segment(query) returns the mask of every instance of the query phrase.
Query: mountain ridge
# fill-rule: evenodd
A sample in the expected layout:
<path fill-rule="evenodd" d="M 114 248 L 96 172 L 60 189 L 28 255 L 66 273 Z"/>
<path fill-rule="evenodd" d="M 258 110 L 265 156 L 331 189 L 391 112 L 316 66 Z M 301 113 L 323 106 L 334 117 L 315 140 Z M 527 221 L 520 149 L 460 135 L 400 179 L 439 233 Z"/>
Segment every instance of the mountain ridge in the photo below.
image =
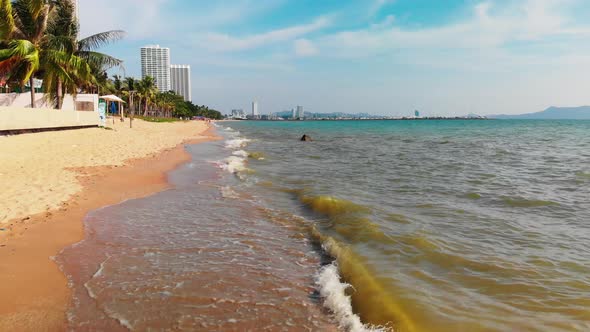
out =
<path fill-rule="evenodd" d="M 542 119 L 565 120 L 590 120 L 590 106 L 564 107 L 551 106 L 544 110 L 539 112 L 521 114 L 517 115 L 510 115 L 504 114 L 490 115 L 486 116 L 489 118 L 502 119 Z"/>

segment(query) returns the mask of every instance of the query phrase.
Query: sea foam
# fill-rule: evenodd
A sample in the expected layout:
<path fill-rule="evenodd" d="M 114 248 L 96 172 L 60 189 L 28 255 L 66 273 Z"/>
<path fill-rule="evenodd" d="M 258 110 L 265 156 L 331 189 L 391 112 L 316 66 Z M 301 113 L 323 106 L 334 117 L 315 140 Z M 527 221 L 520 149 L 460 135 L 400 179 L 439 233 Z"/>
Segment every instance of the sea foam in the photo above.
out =
<path fill-rule="evenodd" d="M 231 139 L 226 141 L 225 143 L 225 147 L 229 149 L 238 149 L 243 147 L 250 141 L 249 139 L 241 138 L 237 138 L 235 139 Z"/>
<path fill-rule="evenodd" d="M 232 154 L 235 156 L 241 157 L 245 159 L 246 157 L 247 159 L 249 155 L 246 151 L 242 150 L 236 150 L 238 151 L 234 151 Z"/>
<path fill-rule="evenodd" d="M 241 157 L 235 156 L 231 156 L 225 159 L 224 159 L 221 165 L 221 168 L 229 172 L 234 174 L 247 169 L 246 166 L 246 159 Z"/>
<path fill-rule="evenodd" d="M 335 319 L 339 325 L 339 327 L 345 331 L 352 332 L 384 332 L 389 330 L 383 328 L 367 326 L 361 322 L 360 317 L 353 312 L 351 300 L 350 296 L 346 295 L 346 290 L 352 286 L 349 284 L 341 282 L 336 263 L 332 263 L 321 268 L 316 277 L 315 282 L 321 297 L 324 298 L 323 305 L 333 313 Z"/>

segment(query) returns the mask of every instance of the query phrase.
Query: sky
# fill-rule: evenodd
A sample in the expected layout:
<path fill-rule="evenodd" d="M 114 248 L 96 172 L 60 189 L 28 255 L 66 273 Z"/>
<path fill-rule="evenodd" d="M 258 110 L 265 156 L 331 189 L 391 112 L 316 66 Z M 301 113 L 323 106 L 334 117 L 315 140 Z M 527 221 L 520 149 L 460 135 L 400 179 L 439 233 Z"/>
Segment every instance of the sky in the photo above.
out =
<path fill-rule="evenodd" d="M 126 30 L 126 38 L 100 50 L 124 60 L 124 69 L 113 70 L 113 74 L 140 77 L 140 47 L 153 44 L 171 48 L 171 64 L 191 64 L 193 103 L 206 105 L 226 113 L 238 107 L 249 111 L 252 100 L 257 100 L 262 114 L 288 110 L 300 104 L 309 112 L 363 112 L 382 115 L 411 115 L 418 109 L 422 115 L 515 114 L 540 111 L 550 106 L 590 106 L 590 0 L 249 0 L 80 0 L 81 37 L 112 29 Z"/>

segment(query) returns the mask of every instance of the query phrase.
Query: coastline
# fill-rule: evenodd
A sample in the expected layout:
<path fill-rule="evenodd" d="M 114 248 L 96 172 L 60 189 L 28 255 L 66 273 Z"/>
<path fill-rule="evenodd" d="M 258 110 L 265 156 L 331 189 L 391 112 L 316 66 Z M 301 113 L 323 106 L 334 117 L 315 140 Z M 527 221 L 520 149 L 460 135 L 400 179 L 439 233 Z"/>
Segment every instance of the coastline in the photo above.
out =
<path fill-rule="evenodd" d="M 125 200 L 144 197 L 169 188 L 166 173 L 191 158 L 183 146 L 217 139 L 213 132 L 213 128 L 209 126 L 200 132 L 195 132 L 175 147 L 153 152 L 146 157 L 125 160 L 124 165 L 94 166 L 73 168 L 81 189 L 57 208 L 22 218 L 17 218 L 10 228 L 9 234 L 0 239 L 0 293 L 4 295 L 0 305 L 0 330 L 37 331 L 53 331 L 66 329 L 66 312 L 71 299 L 71 293 L 65 276 L 50 258 L 67 246 L 78 242 L 84 238 L 84 228 L 83 219 L 88 212 L 105 206 L 117 204 Z"/>

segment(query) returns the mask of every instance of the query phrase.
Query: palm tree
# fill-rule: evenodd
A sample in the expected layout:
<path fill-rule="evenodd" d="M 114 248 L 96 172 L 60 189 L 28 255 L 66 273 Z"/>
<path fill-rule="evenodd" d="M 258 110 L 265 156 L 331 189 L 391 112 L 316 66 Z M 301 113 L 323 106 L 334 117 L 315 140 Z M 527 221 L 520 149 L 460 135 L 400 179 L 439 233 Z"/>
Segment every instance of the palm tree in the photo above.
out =
<path fill-rule="evenodd" d="M 157 88 L 155 84 L 155 80 L 150 76 L 145 76 L 142 80 L 138 82 L 138 90 L 140 97 L 140 101 L 138 105 L 142 106 L 141 105 L 141 99 L 145 100 L 144 101 L 144 107 L 145 105 L 143 116 L 148 116 L 148 106 L 152 103 L 157 92 Z"/>
<path fill-rule="evenodd" d="M 125 77 L 121 82 L 121 96 L 122 94 L 124 100 L 126 100 L 129 106 L 129 111 L 132 111 L 133 105 L 133 94 L 136 93 L 135 88 L 135 79 L 132 77 Z"/>
<path fill-rule="evenodd" d="M 130 128 L 132 128 L 132 125 L 135 114 L 134 95 L 138 94 L 137 93 L 136 88 L 136 80 L 132 77 L 126 77 L 123 81 L 124 84 L 122 89 L 123 89 L 122 93 L 124 97 L 126 97 L 128 102 L 129 108 L 129 112 L 128 112 L 130 120 Z"/>
<path fill-rule="evenodd" d="M 58 109 L 62 107 L 64 93 L 76 94 L 80 85 L 94 85 L 101 82 L 106 84 L 105 74 L 107 69 L 113 66 L 121 65 L 121 61 L 105 54 L 94 52 L 96 48 L 122 37 L 124 33 L 118 30 L 103 32 L 78 41 L 78 26 L 70 0 L 0 0 L 0 76 L 5 75 L 11 81 L 17 81 L 23 86 L 28 79 L 31 89 L 31 106 L 36 108 L 34 85 L 34 78 L 36 74 L 43 79 L 43 87 Z"/>
<path fill-rule="evenodd" d="M 17 0 L 13 3 L 9 0 L 0 0 L 0 40 L 2 40 L 3 48 L 0 52 L 0 75 L 8 75 L 10 80 L 17 80 L 22 86 L 28 80 L 31 88 L 31 107 L 36 108 L 34 84 L 34 75 L 40 65 L 40 53 L 50 12 L 53 8 L 53 2 L 47 3 L 43 0 Z"/>
<path fill-rule="evenodd" d="M 96 81 L 91 72 L 91 68 L 87 61 L 74 54 L 77 47 L 78 24 L 74 12 L 74 8 L 70 0 L 54 0 L 54 9 L 51 13 L 47 26 L 45 40 L 43 50 L 41 56 L 41 70 L 43 79 L 43 87 L 45 92 L 48 92 L 49 99 L 53 101 L 56 108 L 61 110 L 63 102 L 63 95 L 68 92 L 73 95 L 77 95 L 78 85 L 86 83 Z"/>
<path fill-rule="evenodd" d="M 123 87 L 121 79 L 122 78 L 118 75 L 113 75 L 113 82 L 114 88 L 117 94 L 121 94 Z"/>
<path fill-rule="evenodd" d="M 90 67 L 92 75 L 95 79 L 87 80 L 79 80 L 79 85 L 94 86 L 98 86 L 104 92 L 112 92 L 113 89 L 120 93 L 120 89 L 117 85 L 116 79 L 113 86 L 109 83 L 107 70 L 117 66 L 122 67 L 123 61 L 104 53 L 97 52 L 96 50 L 113 42 L 121 39 L 125 36 L 125 32 L 121 30 L 114 30 L 97 33 L 87 37 L 78 40 L 79 34 L 78 23 L 75 17 L 71 0 L 56 0 L 60 3 L 62 3 L 65 13 L 61 15 L 62 19 L 62 25 L 73 27 L 62 34 L 62 38 L 75 41 L 71 50 L 72 55 L 85 61 Z M 77 89 L 70 89 L 70 93 L 75 94 Z"/>

